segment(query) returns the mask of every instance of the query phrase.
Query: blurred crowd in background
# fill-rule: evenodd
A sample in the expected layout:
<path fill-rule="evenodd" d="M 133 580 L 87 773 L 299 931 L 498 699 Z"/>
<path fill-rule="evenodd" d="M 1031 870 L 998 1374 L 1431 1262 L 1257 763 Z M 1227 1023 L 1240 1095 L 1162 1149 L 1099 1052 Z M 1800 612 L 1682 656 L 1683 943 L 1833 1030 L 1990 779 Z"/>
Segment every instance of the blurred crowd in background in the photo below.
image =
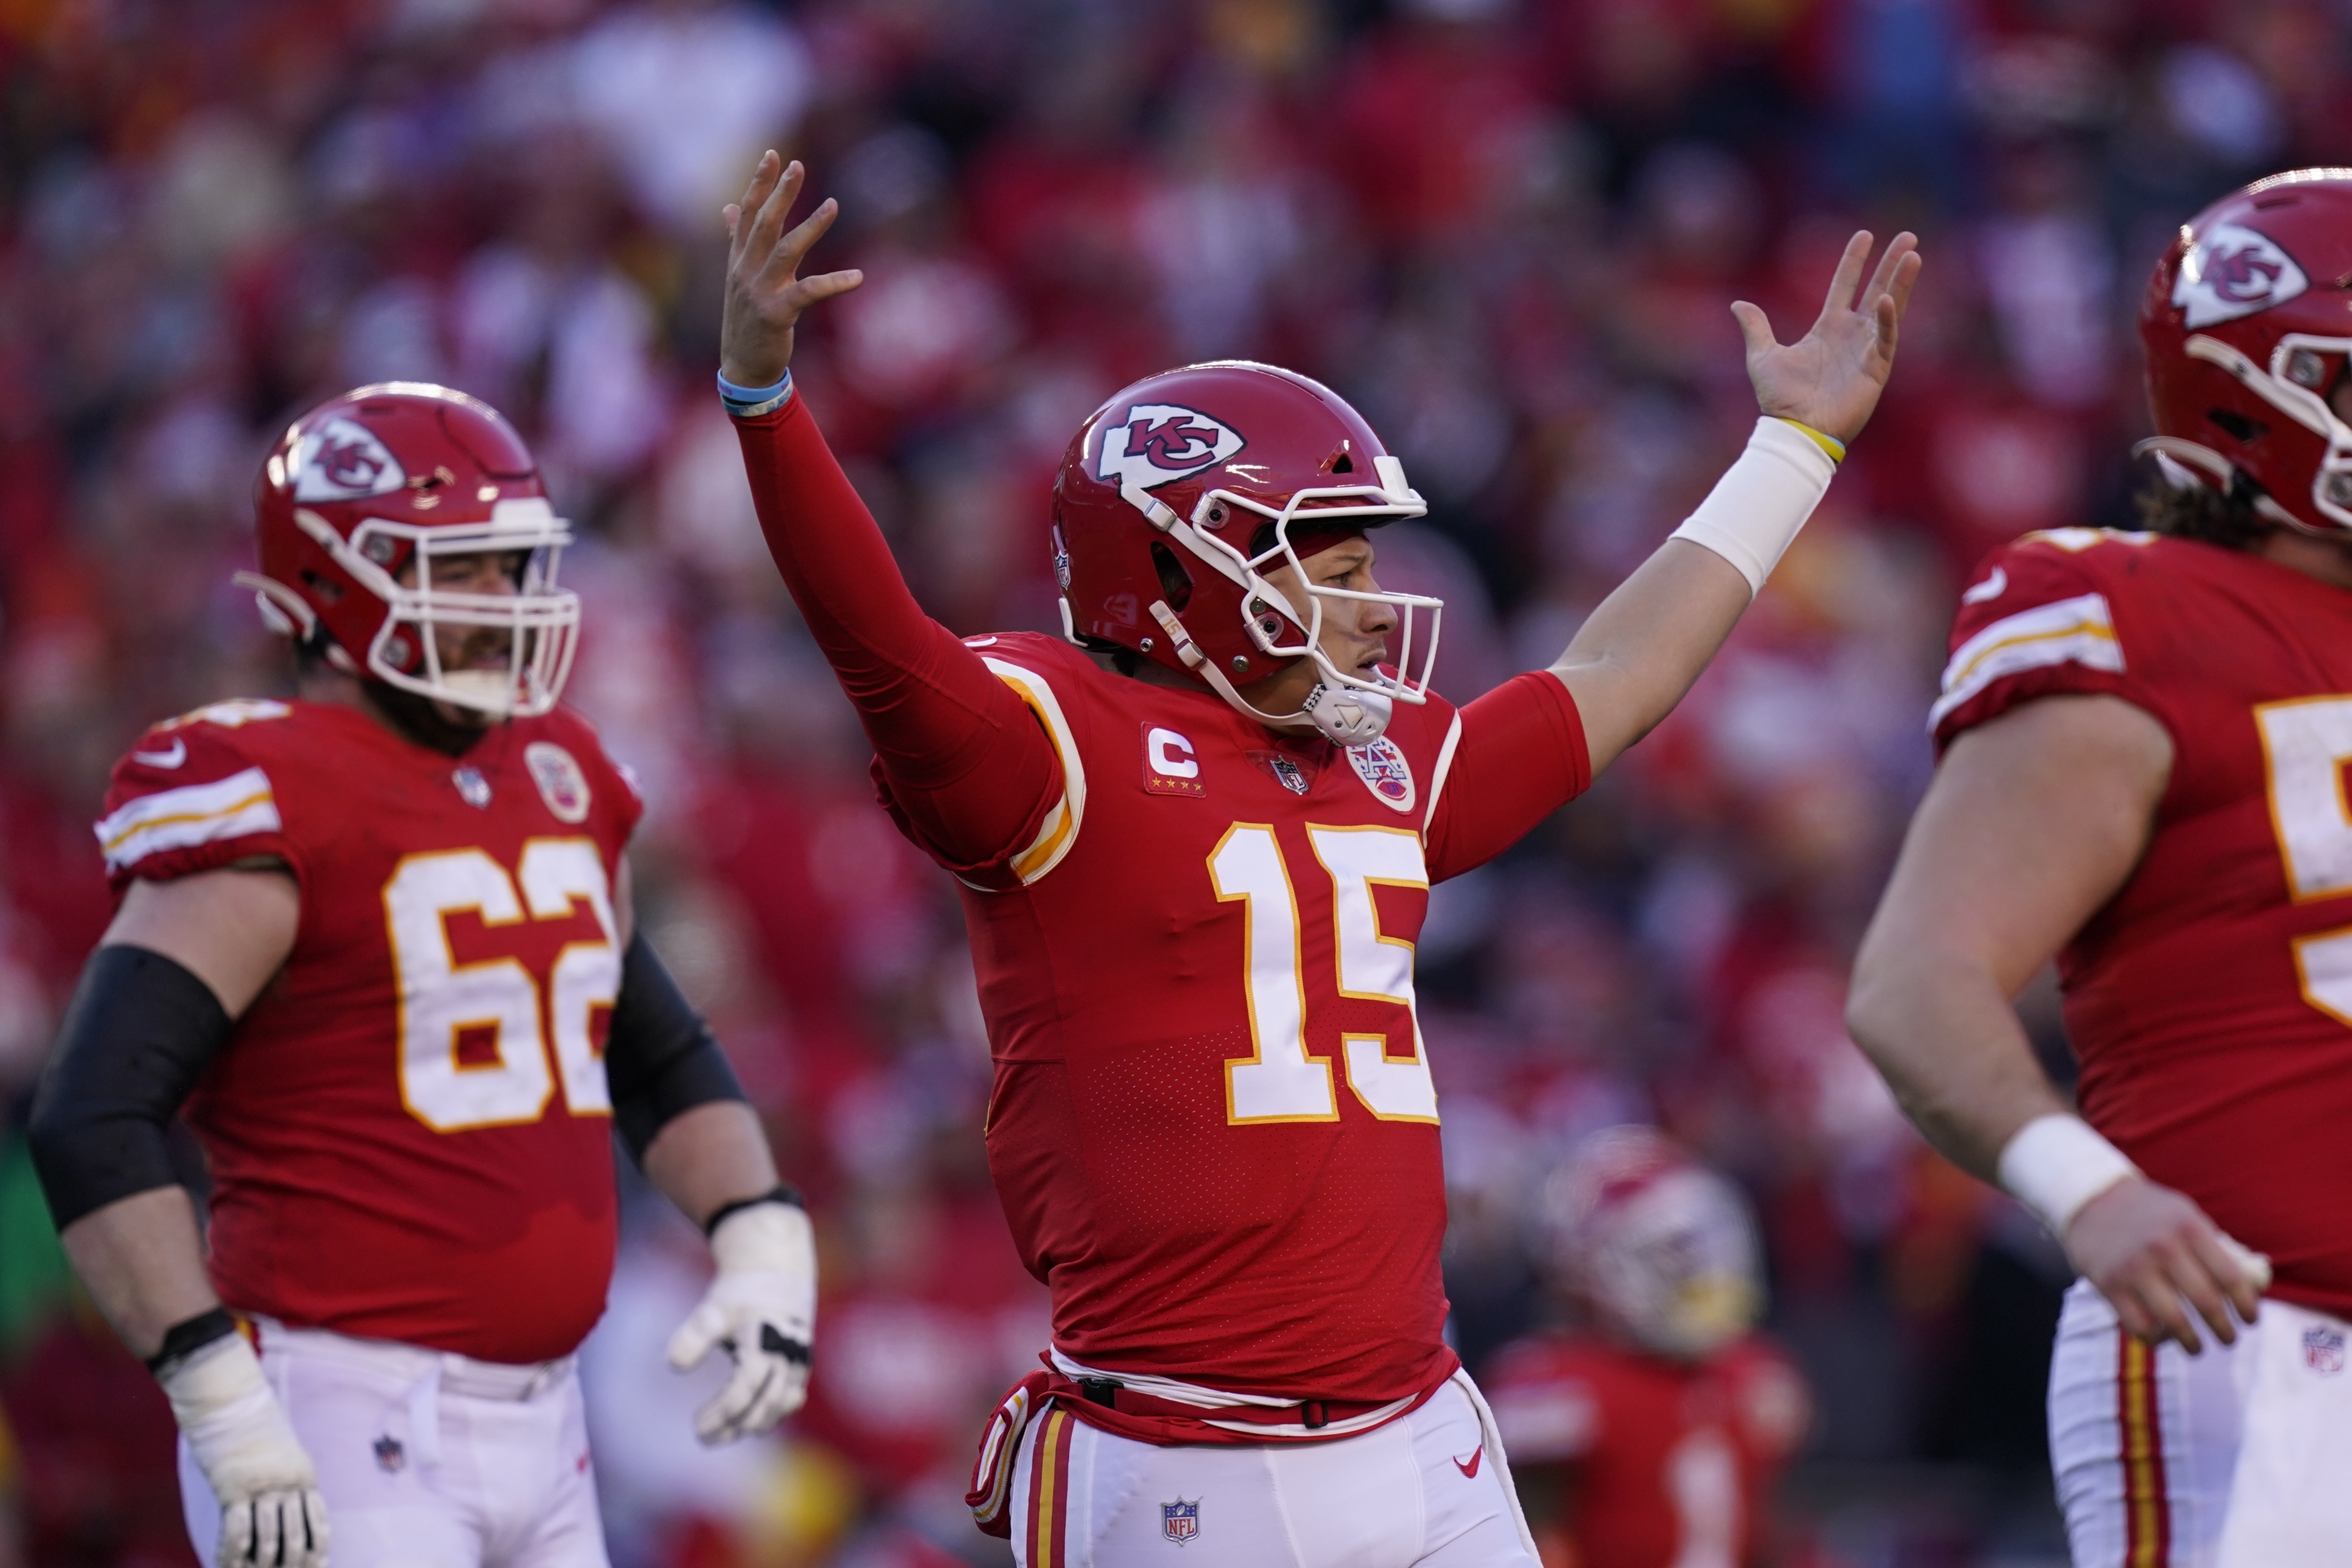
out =
<path fill-rule="evenodd" d="M 588 617 L 571 690 L 652 801 L 635 859 L 644 923 L 723 1038 L 820 1218 L 825 1290 L 812 1406 L 778 1439 L 704 1453 L 659 1345 L 700 1287 L 699 1239 L 634 1185 L 610 1315 L 587 1351 L 595 1441 L 617 1568 L 999 1562 L 959 1505 L 980 1416 L 1045 1342 L 1045 1294 L 1012 1256 L 979 1138 L 989 1066 L 954 898 L 873 807 L 861 736 L 768 564 L 712 376 L 727 202 L 766 145 L 804 159 L 843 214 L 819 260 L 868 277 L 805 329 L 794 374 L 929 609 L 958 632 L 1055 626 L 1044 524 L 1050 475 L 1083 416 L 1125 381 L 1191 359 L 1262 357 L 1328 380 L 1372 419 L 1433 509 L 1380 536 L 1382 580 L 1448 600 L 1439 686 L 1457 702 L 1556 654 L 1586 611 L 1690 510 L 1754 419 L 1728 301 L 1755 299 L 1794 338 L 1851 229 L 1917 229 L 1928 257 L 1891 392 L 1824 506 L 1727 653 L 1671 720 L 1514 854 L 1434 894 L 1421 956 L 1425 1029 L 1444 1105 L 1455 1338 L 1471 1367 L 1547 1312 L 1519 1205 L 1546 1168 L 1595 1128 L 1653 1119 L 1688 1140 L 1754 1196 L 1770 1257 L 1771 1328 L 1808 1373 L 1819 1413 L 1785 1504 L 1802 1561 L 1854 1565 L 2060 1562 L 2041 1439 L 2041 1390 L 2063 1260 L 2022 1215 L 1925 1152 L 1840 1024 L 1847 960 L 1932 758 L 1924 728 L 1954 595 L 1986 549 L 2031 528 L 2132 522 L 2130 443 L 2145 424 L 2131 316 L 2168 232 L 2223 189 L 2279 166 L 2352 160 L 2352 12 L 2337 0 L 0 0 L 0 1378 L 7 1552 L 43 1565 L 186 1563 L 163 1401 L 73 1292 L 16 1133 L 28 1090 L 108 904 L 90 831 L 110 762 L 147 722 L 215 698 L 285 692 L 291 668 L 228 575 L 250 560 L 250 486 L 264 446 L 304 406 L 361 382 L 419 378 L 479 393 L 525 429 L 583 542 L 564 561 Z M 2054 1068 L 2065 1060 L 2046 997 L 2027 1001 Z"/>

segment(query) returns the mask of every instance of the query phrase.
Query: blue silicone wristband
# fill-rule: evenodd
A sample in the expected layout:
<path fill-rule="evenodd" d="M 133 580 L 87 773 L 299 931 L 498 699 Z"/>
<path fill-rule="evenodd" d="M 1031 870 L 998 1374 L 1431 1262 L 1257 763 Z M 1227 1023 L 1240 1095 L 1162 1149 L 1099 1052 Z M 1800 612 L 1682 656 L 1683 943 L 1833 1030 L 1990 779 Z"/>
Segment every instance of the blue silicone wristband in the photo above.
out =
<path fill-rule="evenodd" d="M 771 386 L 756 389 L 745 388 L 730 382 L 721 374 L 717 377 L 717 386 L 723 403 L 731 415 L 740 418 L 755 417 L 771 412 L 782 406 L 792 395 L 793 386 L 791 374 L 788 369 L 780 380 Z"/>

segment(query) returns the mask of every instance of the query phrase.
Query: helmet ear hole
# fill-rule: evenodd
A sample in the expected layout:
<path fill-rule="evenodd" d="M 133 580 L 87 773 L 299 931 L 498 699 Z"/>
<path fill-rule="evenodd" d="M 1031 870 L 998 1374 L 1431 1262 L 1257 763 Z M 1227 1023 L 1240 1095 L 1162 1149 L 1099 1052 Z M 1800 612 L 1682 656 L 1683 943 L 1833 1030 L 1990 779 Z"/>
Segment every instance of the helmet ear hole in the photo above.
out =
<path fill-rule="evenodd" d="M 2231 410 L 2217 407 L 2207 410 L 2208 420 L 2241 444 L 2254 442 L 2266 433 L 2268 425 Z"/>
<path fill-rule="evenodd" d="M 1171 608 L 1181 614 L 1192 594 L 1193 581 L 1188 570 L 1165 544 L 1154 539 L 1150 548 L 1163 596 Z"/>

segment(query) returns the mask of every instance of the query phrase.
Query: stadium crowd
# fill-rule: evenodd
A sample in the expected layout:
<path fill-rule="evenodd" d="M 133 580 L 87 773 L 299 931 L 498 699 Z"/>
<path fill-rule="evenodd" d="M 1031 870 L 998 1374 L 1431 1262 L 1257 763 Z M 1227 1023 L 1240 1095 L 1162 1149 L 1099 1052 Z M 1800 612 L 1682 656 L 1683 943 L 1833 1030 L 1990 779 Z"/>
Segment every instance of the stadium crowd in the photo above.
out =
<path fill-rule="evenodd" d="M 89 829 L 111 760 L 150 720 L 215 698 L 284 692 L 290 672 L 230 572 L 249 563 L 253 470 L 289 416 L 345 386 L 391 378 L 444 382 L 488 398 L 523 425 L 582 540 L 563 564 L 588 612 L 571 696 L 641 778 L 652 809 L 636 852 L 643 919 L 727 1044 L 819 1219 L 825 1280 L 812 1406 L 782 1438 L 706 1453 L 659 1345 L 699 1291 L 700 1247 L 657 1200 L 634 1201 L 608 1318 L 586 1352 L 601 1481 L 621 1567 L 991 1562 L 959 1503 L 981 1416 L 1045 1342 L 1045 1298 L 1012 1255 L 978 1138 L 989 1063 L 953 899 L 873 804 L 862 737 L 769 565 L 712 375 L 725 202 L 765 145 L 802 157 L 845 214 L 823 260 L 869 279 L 815 321 L 793 372 L 931 611 L 958 631 L 1054 627 L 1045 487 L 1079 420 L 1125 381 L 1188 359 L 1260 357 L 1329 380 L 1385 434 L 1433 511 L 1380 535 L 1382 580 L 1448 600 L 1438 686 L 1458 701 L 1553 656 L 1580 616 L 1691 508 L 1753 417 L 1727 302 L 1755 299 L 1793 337 L 1849 228 L 1917 228 L 1930 259 L 1887 402 L 1752 618 L 1688 702 L 1598 788 L 1507 860 L 1438 890 L 1420 956 L 1425 1027 L 1445 1113 L 1455 1338 L 1471 1367 L 1540 1312 L 1521 1198 L 1580 1136 L 1625 1120 L 1661 1122 L 1743 1183 L 1763 1216 L 1778 1333 L 1809 1373 L 1819 1410 L 1794 1509 L 1801 1562 L 2027 1562 L 2049 1547 L 2040 1394 L 2063 1261 L 2027 1218 L 1927 1154 L 1842 1028 L 1845 965 L 1931 759 L 1924 727 L 1955 591 L 1985 549 L 2031 528 L 2132 521 L 2129 442 L 2145 425 L 2129 321 L 2163 236 L 2210 196 L 2271 167 L 2352 160 L 2352 15 L 2317 0 L 816 0 L 781 8 L 716 0 L 6 1 L 0 24 L 0 1391 L 8 1521 L 0 1563 L 185 1563 L 163 1402 L 72 1291 L 16 1127 L 78 968 L 110 914 Z M 2029 998 L 2053 1065 L 2064 1059 L 2049 998 Z"/>

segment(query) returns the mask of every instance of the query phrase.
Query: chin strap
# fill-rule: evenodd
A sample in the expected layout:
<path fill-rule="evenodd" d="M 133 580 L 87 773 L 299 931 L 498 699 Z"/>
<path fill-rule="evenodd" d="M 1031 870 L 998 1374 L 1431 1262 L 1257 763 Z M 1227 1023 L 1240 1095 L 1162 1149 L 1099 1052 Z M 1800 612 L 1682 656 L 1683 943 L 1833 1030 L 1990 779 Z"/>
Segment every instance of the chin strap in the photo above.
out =
<path fill-rule="evenodd" d="M 1178 617 L 1163 599 L 1150 605 L 1150 612 L 1168 634 L 1180 660 L 1236 710 L 1269 727 L 1291 731 L 1308 727 L 1342 747 L 1366 746 L 1381 737 L 1392 716 L 1393 704 L 1383 693 L 1336 688 L 1318 682 L 1297 712 L 1284 716 L 1266 713 L 1245 700 L 1224 674 L 1200 651 Z"/>

